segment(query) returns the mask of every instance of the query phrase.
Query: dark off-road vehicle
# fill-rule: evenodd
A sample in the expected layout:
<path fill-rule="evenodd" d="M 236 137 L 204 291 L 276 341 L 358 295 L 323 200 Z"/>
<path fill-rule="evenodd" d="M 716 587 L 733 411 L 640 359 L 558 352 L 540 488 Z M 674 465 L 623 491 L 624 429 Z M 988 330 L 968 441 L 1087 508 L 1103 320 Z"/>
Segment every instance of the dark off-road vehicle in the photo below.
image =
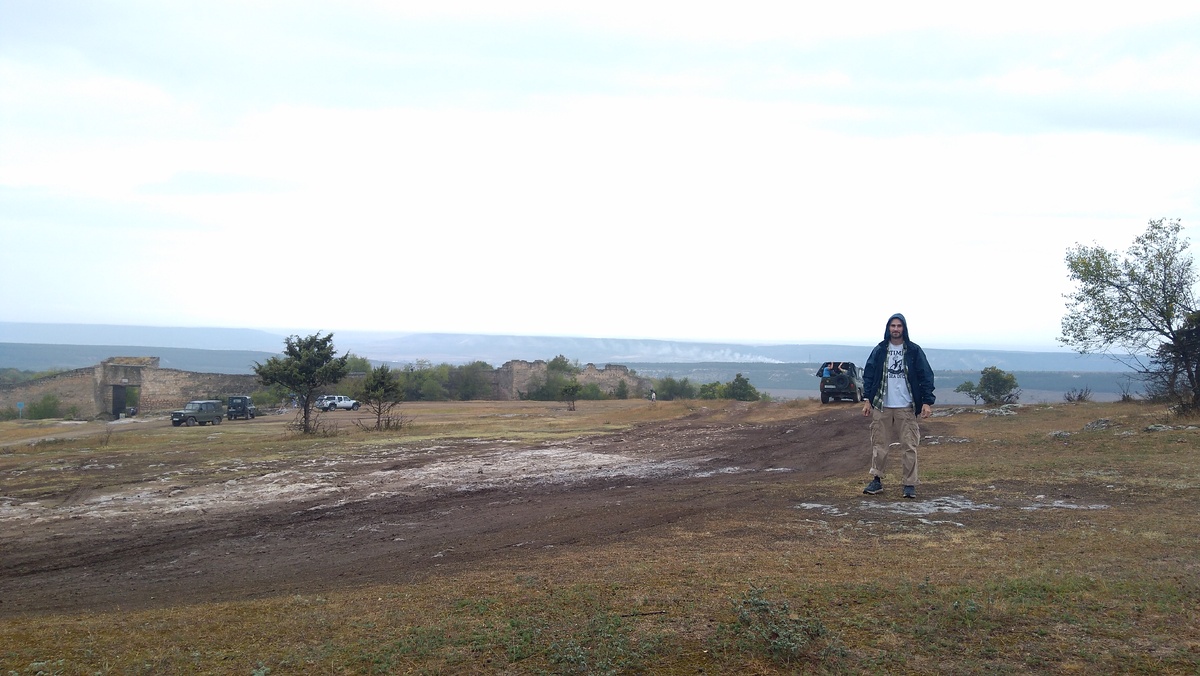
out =
<path fill-rule="evenodd" d="M 214 400 L 200 400 L 188 402 L 182 410 L 173 411 L 171 415 L 172 425 L 177 426 L 185 425 L 192 426 L 205 424 L 220 425 L 223 417 L 223 409 L 220 401 Z"/>
<path fill-rule="evenodd" d="M 819 367 L 815 375 L 821 378 L 820 389 L 820 395 L 822 403 L 828 403 L 832 400 L 849 400 L 855 402 L 861 402 L 863 395 L 863 383 L 861 370 L 852 362 L 826 362 Z"/>
<path fill-rule="evenodd" d="M 252 419 L 256 417 L 257 413 L 257 409 L 250 396 L 240 395 L 228 396 L 227 415 L 228 420 L 235 420 L 240 418 L 247 419 Z"/>

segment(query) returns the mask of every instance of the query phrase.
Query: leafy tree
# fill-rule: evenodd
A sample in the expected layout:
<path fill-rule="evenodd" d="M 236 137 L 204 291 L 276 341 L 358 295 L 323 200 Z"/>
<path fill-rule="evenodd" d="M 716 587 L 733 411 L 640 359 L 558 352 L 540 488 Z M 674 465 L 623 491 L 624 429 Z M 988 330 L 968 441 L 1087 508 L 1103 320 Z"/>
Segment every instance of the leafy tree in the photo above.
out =
<path fill-rule="evenodd" d="M 686 378 L 677 380 L 669 376 L 662 379 L 655 381 L 655 391 L 659 398 L 666 401 L 677 399 L 693 399 L 697 398 L 697 391 L 695 386 Z"/>
<path fill-rule="evenodd" d="M 292 397 L 293 392 L 281 384 L 277 383 L 268 386 L 264 386 L 252 394 L 253 398 L 258 402 L 268 402 L 272 405 L 279 405 L 286 406 Z"/>
<path fill-rule="evenodd" d="M 25 371 L 10 367 L 0 368 L 0 384 L 11 384 L 23 382 L 32 379 L 32 372 Z"/>
<path fill-rule="evenodd" d="M 487 399 L 493 397 L 493 376 L 494 368 L 489 364 L 483 361 L 476 361 L 457 367 L 451 367 L 448 373 L 449 379 L 447 388 L 450 398 L 457 400 Z"/>
<path fill-rule="evenodd" d="M 533 377 L 529 383 L 529 391 L 524 397 L 528 399 L 538 401 L 554 401 L 559 399 L 563 387 L 572 381 L 572 377 L 560 371 L 547 371 L 544 377 Z"/>
<path fill-rule="evenodd" d="M 287 338 L 283 357 L 271 357 L 265 364 L 255 363 L 254 370 L 261 383 L 266 386 L 279 384 L 296 394 L 302 409 L 302 430 L 306 435 L 314 431 L 311 415 L 312 405 L 321 388 L 338 382 L 346 375 L 348 355 L 336 356 L 332 333 L 323 336 L 318 333 L 302 338 L 294 335 Z"/>
<path fill-rule="evenodd" d="M 44 419 L 61 417 L 61 403 L 59 398 L 55 394 L 46 393 L 39 401 L 31 403 L 27 408 L 26 415 L 29 419 Z"/>
<path fill-rule="evenodd" d="M 549 361 L 547 365 L 548 370 L 572 374 L 576 374 L 582 371 L 582 368 L 578 365 L 578 361 L 573 362 L 569 360 L 563 355 L 560 354 Z"/>
<path fill-rule="evenodd" d="M 739 401 L 759 401 L 763 397 L 752 384 L 741 373 L 737 373 L 734 379 L 725 385 L 722 397 Z"/>
<path fill-rule="evenodd" d="M 10 367 L 0 368 L 0 385 L 5 384 L 16 384 L 48 377 L 64 372 L 64 369 L 52 369 L 38 372 L 26 370 L 21 370 Z"/>
<path fill-rule="evenodd" d="M 376 415 L 376 421 L 374 429 L 381 430 L 391 427 L 391 411 L 403 401 L 404 392 L 397 375 L 391 371 L 390 367 L 385 364 L 369 370 L 363 382 L 361 394 L 359 398 L 371 412 Z"/>
<path fill-rule="evenodd" d="M 1197 320 L 1196 273 L 1179 220 L 1150 220 L 1146 231 L 1135 239 L 1124 255 L 1098 246 L 1077 245 L 1067 251 L 1066 260 L 1070 279 L 1080 286 L 1067 296 L 1067 314 L 1063 317 L 1061 342 L 1083 353 L 1108 353 L 1117 348 L 1132 356 L 1123 359 L 1149 382 L 1156 382 L 1186 410 L 1195 410 L 1200 389 L 1200 340 L 1196 339 Z"/>
<path fill-rule="evenodd" d="M 420 390 L 420 400 L 425 401 L 446 401 L 449 397 L 448 392 L 439 375 L 444 375 L 444 372 L 434 370 L 427 374 L 422 383 Z"/>
<path fill-rule="evenodd" d="M 564 356 L 560 354 L 548 362 L 544 377 L 533 377 L 529 383 L 529 392 L 522 396 L 527 399 L 538 401 L 553 401 L 560 400 L 564 387 L 575 380 L 575 376 L 583 370 L 578 365 L 571 362 Z"/>
<path fill-rule="evenodd" d="M 624 400 L 628 399 L 629 393 L 629 389 L 626 381 L 622 378 L 619 382 L 614 391 L 615 399 Z"/>
<path fill-rule="evenodd" d="M 1020 390 L 1015 376 L 994 366 L 989 366 L 982 370 L 976 394 L 986 403 L 992 405 L 1014 403 L 1019 400 Z"/>
<path fill-rule="evenodd" d="M 140 402 L 141 388 L 136 386 L 129 386 L 125 388 L 126 390 L 126 406 L 129 407 L 136 408 L 140 407 Z"/>
<path fill-rule="evenodd" d="M 428 360 L 418 360 L 407 365 L 400 374 L 400 379 L 404 392 L 404 400 L 409 401 L 419 401 L 437 397 L 439 393 L 444 394 L 446 388 L 436 381 L 438 375 L 433 366 Z"/>
<path fill-rule="evenodd" d="M 964 382 L 954 389 L 955 392 L 965 394 L 971 398 L 973 403 L 977 405 L 980 398 L 980 394 L 974 382 L 969 380 Z"/>
<path fill-rule="evenodd" d="M 572 411 L 576 410 L 576 401 L 582 388 L 582 386 L 576 381 L 573 380 L 563 385 L 560 391 L 562 399 L 568 403 L 568 410 Z"/>
<path fill-rule="evenodd" d="M 582 400 L 595 401 L 608 399 L 610 397 L 600 389 L 599 383 L 589 383 L 581 387 L 578 398 Z"/>
<path fill-rule="evenodd" d="M 1189 383 L 1187 364 L 1194 363 L 1200 352 L 1200 312 L 1192 312 L 1186 318 L 1179 332 L 1178 342 L 1161 344 L 1151 358 L 1148 373 L 1142 375 L 1147 387 L 1147 391 L 1151 399 L 1165 399 L 1179 401 L 1187 409 L 1194 410 L 1200 406 L 1200 397 L 1195 386 Z M 1179 394 L 1191 390 L 1192 400 L 1190 406 Z"/>
<path fill-rule="evenodd" d="M 372 363 L 367 358 L 347 352 L 347 373 L 368 373 L 372 368 Z"/>
<path fill-rule="evenodd" d="M 415 399 L 423 401 L 444 401 L 450 399 L 449 387 L 451 366 L 445 363 L 434 365 L 424 362 L 425 368 L 421 371 L 420 376 L 413 384 L 417 385 Z"/>
<path fill-rule="evenodd" d="M 427 360 L 418 360 L 397 373 L 407 401 L 427 401 L 488 399 L 494 395 L 493 366 L 483 361 L 478 361 L 459 366 L 453 366 L 446 363 L 435 365 Z"/>
<path fill-rule="evenodd" d="M 698 392 L 698 398 L 706 400 L 713 400 L 723 398 L 723 387 L 721 383 L 715 381 L 701 385 Z"/>

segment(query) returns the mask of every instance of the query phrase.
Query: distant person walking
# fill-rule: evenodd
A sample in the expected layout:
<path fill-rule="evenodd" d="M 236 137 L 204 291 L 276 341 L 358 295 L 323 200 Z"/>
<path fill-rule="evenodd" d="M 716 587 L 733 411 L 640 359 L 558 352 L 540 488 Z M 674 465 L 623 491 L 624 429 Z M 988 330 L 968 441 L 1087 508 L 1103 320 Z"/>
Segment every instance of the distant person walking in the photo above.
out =
<path fill-rule="evenodd" d="M 934 374 L 921 347 L 910 340 L 905 317 L 898 312 L 889 318 L 884 338 L 871 352 L 863 371 L 864 396 L 863 417 L 871 416 L 870 437 L 872 456 L 870 471 L 872 478 L 862 492 L 873 495 L 882 491 L 883 468 L 893 439 L 898 441 L 902 449 L 903 498 L 915 499 L 915 487 L 919 484 L 917 455 L 920 433 L 917 417 L 928 418 L 935 400 Z"/>

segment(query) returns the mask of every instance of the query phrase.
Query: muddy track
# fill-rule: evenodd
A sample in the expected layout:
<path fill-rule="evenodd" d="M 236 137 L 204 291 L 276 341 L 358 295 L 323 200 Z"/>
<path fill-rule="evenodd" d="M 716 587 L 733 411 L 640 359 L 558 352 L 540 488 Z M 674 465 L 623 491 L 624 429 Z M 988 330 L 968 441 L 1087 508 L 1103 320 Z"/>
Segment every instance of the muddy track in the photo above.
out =
<path fill-rule="evenodd" d="M 789 508 L 779 491 L 763 491 L 763 484 L 795 485 L 797 496 L 808 479 L 863 476 L 868 462 L 865 423 L 855 408 L 839 408 L 782 424 L 716 423 L 698 417 L 551 444 L 459 443 L 383 449 L 369 458 L 333 457 L 336 477 L 309 467 L 273 467 L 237 485 L 166 487 L 153 494 L 137 484 L 123 487 L 129 497 L 74 495 L 41 510 L 9 511 L 0 523 L 5 543 L 0 559 L 0 616 L 49 611 L 111 610 L 328 591 L 362 584 L 403 582 L 443 574 L 484 561 L 516 560 L 567 547 L 587 547 L 655 533 L 658 529 L 698 527 L 713 513 Z M 936 422 L 922 427 L 936 435 Z"/>

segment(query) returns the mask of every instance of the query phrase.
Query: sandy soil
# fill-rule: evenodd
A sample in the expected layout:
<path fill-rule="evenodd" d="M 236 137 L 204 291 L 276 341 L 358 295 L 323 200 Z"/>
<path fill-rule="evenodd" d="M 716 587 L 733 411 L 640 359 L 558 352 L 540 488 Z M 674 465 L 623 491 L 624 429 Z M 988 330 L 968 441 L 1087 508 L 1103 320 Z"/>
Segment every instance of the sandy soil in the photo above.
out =
<path fill-rule="evenodd" d="M 855 518 L 885 510 L 915 518 L 942 519 L 953 527 L 953 513 L 996 508 L 953 496 L 929 496 L 916 502 L 859 493 L 869 462 L 865 423 L 856 406 L 847 405 L 778 424 L 713 420 L 702 411 L 686 419 L 646 425 L 626 432 L 537 445 L 489 442 L 381 446 L 349 455 L 338 451 L 292 464 L 238 465 L 237 479 L 199 485 L 172 481 L 168 471 L 159 481 L 110 484 L 99 493 L 81 489 L 52 505 L 0 498 L 0 616 L 49 611 L 107 610 L 327 591 L 353 585 L 402 582 L 451 572 L 484 560 L 496 561 L 564 547 L 583 547 L 678 528 L 702 528 L 707 515 L 745 510 L 800 510 L 799 518 Z M 810 481 L 845 476 L 848 490 L 835 500 L 812 500 L 805 488 Z M 938 442 L 939 422 L 932 418 L 921 426 L 930 443 Z M 786 490 L 761 490 L 767 484 L 787 486 Z"/>

